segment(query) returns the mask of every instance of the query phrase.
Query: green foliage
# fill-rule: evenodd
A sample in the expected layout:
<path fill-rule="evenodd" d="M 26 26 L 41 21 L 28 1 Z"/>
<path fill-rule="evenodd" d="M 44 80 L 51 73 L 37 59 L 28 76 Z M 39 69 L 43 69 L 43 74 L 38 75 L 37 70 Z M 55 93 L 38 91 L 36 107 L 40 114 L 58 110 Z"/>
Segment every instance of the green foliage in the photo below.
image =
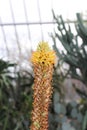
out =
<path fill-rule="evenodd" d="M 56 90 L 53 96 L 54 105 L 59 102 L 60 98 L 60 95 Z"/>
<path fill-rule="evenodd" d="M 60 16 L 56 16 L 54 12 L 53 10 L 53 17 L 56 22 L 56 31 L 55 29 L 53 34 L 51 34 L 51 35 L 54 44 L 53 47 L 56 52 L 57 55 L 60 61 L 61 59 L 63 62 L 68 64 L 67 73 L 66 77 L 72 77 L 70 78 L 76 79 L 82 82 L 85 86 L 85 90 L 78 88 L 74 85 L 74 87 L 77 93 L 81 96 L 82 100 L 76 107 L 76 103 L 68 104 L 67 107 L 67 115 L 70 119 L 71 117 L 71 124 L 73 124 L 77 130 L 78 129 L 77 124 L 80 123 L 80 129 L 81 129 L 82 124 L 84 115 L 87 108 L 87 90 L 86 92 L 87 86 L 87 27 L 83 22 L 82 18 L 80 14 L 77 14 L 77 22 L 75 24 L 76 34 L 73 33 L 70 24 L 67 22 L 65 23 L 61 15 Z M 64 50 L 60 51 L 58 47 L 59 43 L 64 47 Z M 87 122 L 84 121 L 86 125 L 83 125 L 86 127 L 82 127 L 86 130 L 87 124 Z M 76 124 L 75 122 L 76 120 Z M 86 117 L 85 118 L 86 120 Z"/>
<path fill-rule="evenodd" d="M 87 112 L 86 110 L 85 114 L 82 127 L 82 130 L 86 130 L 87 126 Z"/>
<path fill-rule="evenodd" d="M 62 128 L 62 130 L 75 130 L 75 128 L 74 128 L 69 124 L 71 123 L 63 123 Z"/>
<path fill-rule="evenodd" d="M 10 72 L 8 68 L 10 67 L 14 67 L 15 64 L 11 64 L 8 62 L 6 62 L 1 59 L 0 60 L 0 105 L 7 102 L 9 94 L 11 97 L 13 95 L 12 90 L 12 85 L 10 81 L 13 80 L 13 77 L 12 77 Z"/>
<path fill-rule="evenodd" d="M 59 103 L 55 103 L 57 104 L 54 104 L 54 109 L 57 114 L 65 114 L 66 112 L 66 108 L 63 104 Z"/>
<path fill-rule="evenodd" d="M 54 93 L 59 92 L 61 94 L 59 95 L 62 101 L 64 98 L 65 90 L 63 84 L 63 83 L 66 78 L 68 73 L 67 72 L 63 73 L 62 68 L 63 65 L 61 61 L 58 61 L 57 65 L 54 67 L 53 80 L 52 85 L 54 89 L 54 91 L 56 92 Z M 58 97 L 58 93 L 57 94 L 57 95 L 55 94 L 54 97 L 55 99 L 57 97 L 57 101 L 59 97 Z"/>
<path fill-rule="evenodd" d="M 64 130 L 68 129 L 72 130 L 76 130 L 80 129 L 81 130 L 82 128 L 83 122 L 83 118 L 85 122 L 87 121 L 85 115 L 86 114 L 82 112 L 81 107 L 82 107 L 81 104 L 76 102 L 77 101 L 72 101 L 68 103 L 65 103 L 64 100 L 61 100 L 61 93 L 60 93 L 57 91 L 55 91 L 53 97 L 53 111 L 49 111 L 52 113 L 49 113 L 50 126 L 49 130 L 55 130 L 53 129 L 58 130 Z M 84 123 L 85 125 L 84 126 L 87 124 L 85 123 Z"/>
<path fill-rule="evenodd" d="M 30 118 L 30 114 L 32 107 L 32 97 L 31 86 L 33 82 L 33 78 L 31 74 L 27 72 L 16 72 L 16 64 L 12 64 L 6 61 L 0 60 L 0 130 L 28 130 L 29 128 Z M 11 72 L 13 68 L 14 72 L 15 70 L 15 73 Z"/>
<path fill-rule="evenodd" d="M 77 109 L 75 108 L 73 108 L 71 112 L 71 116 L 72 118 L 76 118 L 78 114 Z"/>
<path fill-rule="evenodd" d="M 77 14 L 77 22 L 75 26 L 76 26 L 76 29 L 77 33 L 75 36 L 71 30 L 71 28 L 69 24 L 68 23 L 64 23 L 64 21 L 62 17 L 63 16 L 55 16 L 54 12 L 53 11 L 53 16 L 57 24 L 57 31 L 54 31 L 54 34 L 51 35 L 54 43 L 53 47 L 57 54 L 60 59 L 61 59 L 69 65 L 69 74 L 70 74 L 72 78 L 77 79 L 84 83 L 87 87 L 87 52 L 86 48 L 87 44 L 87 29 L 83 24 L 82 19 L 80 14 Z M 57 46 L 58 44 L 57 40 L 59 40 L 66 51 L 66 52 L 64 51 L 60 52 Z M 77 72 L 77 69 L 79 69 L 80 73 Z M 68 26 L 68 30 L 66 26 L 66 24 Z M 79 38 L 81 39 L 79 42 Z M 79 43 L 80 41 L 81 45 Z"/>
<path fill-rule="evenodd" d="M 63 74 L 61 70 L 61 65 L 60 67 L 61 63 L 59 61 L 58 64 L 56 67 L 55 69 L 54 67 L 53 83 L 54 91 L 53 96 L 52 100 L 53 99 L 50 109 L 49 114 L 49 130 L 62 130 L 64 129 L 63 125 L 64 127 L 64 123 L 66 124 L 68 123 L 70 127 L 68 128 L 72 130 L 72 129 L 77 130 L 77 129 L 81 129 L 83 120 L 84 114 L 82 111 L 83 108 L 80 108 L 82 104 L 80 103 L 75 102 L 77 101 L 71 101 L 70 103 L 66 103 L 64 99 L 65 90 L 63 86 L 63 83 L 66 77 L 67 77 L 67 73 L 65 74 Z M 66 130 L 68 126 L 65 126 L 65 127 Z"/>

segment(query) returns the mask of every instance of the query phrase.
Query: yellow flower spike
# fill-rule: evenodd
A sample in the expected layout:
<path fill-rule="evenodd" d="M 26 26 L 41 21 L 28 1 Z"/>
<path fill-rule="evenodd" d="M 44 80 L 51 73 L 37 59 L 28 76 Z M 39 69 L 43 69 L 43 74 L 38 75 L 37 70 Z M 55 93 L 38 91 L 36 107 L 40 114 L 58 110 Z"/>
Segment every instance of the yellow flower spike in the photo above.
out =
<path fill-rule="evenodd" d="M 48 44 L 47 42 L 40 42 L 37 48 L 37 51 L 50 51 L 51 49 Z"/>
<path fill-rule="evenodd" d="M 55 62 L 55 52 L 52 50 L 51 49 L 48 44 L 47 42 L 40 42 L 37 48 L 37 51 L 33 52 L 31 60 L 33 61 L 31 62 L 38 64 L 38 63 L 44 65 L 42 64 L 47 65 L 54 64 Z"/>
<path fill-rule="evenodd" d="M 34 74 L 35 74 L 33 90 L 33 108 L 32 112 L 31 123 L 30 130 L 48 130 L 49 125 L 48 122 L 48 112 L 49 106 L 51 101 L 50 100 L 52 94 L 52 90 L 53 90 L 51 85 L 53 70 L 53 66 L 55 63 L 56 58 L 55 53 L 49 46 L 47 42 L 40 42 L 38 45 L 37 50 L 34 52 L 32 54 L 31 60 L 34 66 Z"/>

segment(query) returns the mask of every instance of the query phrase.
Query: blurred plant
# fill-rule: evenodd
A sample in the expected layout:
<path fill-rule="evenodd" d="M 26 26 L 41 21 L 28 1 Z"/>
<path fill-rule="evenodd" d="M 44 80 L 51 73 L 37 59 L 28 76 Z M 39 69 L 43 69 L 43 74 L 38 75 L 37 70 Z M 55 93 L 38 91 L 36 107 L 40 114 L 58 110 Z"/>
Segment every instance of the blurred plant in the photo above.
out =
<path fill-rule="evenodd" d="M 54 34 L 51 34 L 51 36 L 53 40 L 54 44 L 53 47 L 56 52 L 57 55 L 63 62 L 68 64 L 69 66 L 67 68 L 67 78 L 68 76 L 75 79 L 76 79 L 80 81 L 87 87 L 87 47 L 87 29 L 83 23 L 82 19 L 80 14 L 77 14 L 77 22 L 75 24 L 76 29 L 77 33 L 76 35 L 73 34 L 71 30 L 71 28 L 68 22 L 65 23 L 62 17 L 63 16 L 55 16 L 54 10 L 53 12 L 53 17 L 56 22 L 57 26 L 57 28 L 54 32 Z M 83 113 L 84 115 L 87 107 L 87 91 L 85 91 L 87 88 L 84 90 L 83 90 L 79 88 L 74 85 L 74 87 L 76 91 L 81 97 L 82 99 L 79 105 L 79 107 L 82 106 L 80 109 L 82 110 L 80 111 L 84 111 Z M 64 48 L 64 50 L 60 51 L 58 48 L 58 43 L 59 41 Z M 75 110 L 73 110 L 74 114 L 72 115 L 76 116 L 75 112 L 77 111 Z"/>
<path fill-rule="evenodd" d="M 85 114 L 82 127 L 82 130 L 86 130 L 87 126 L 87 112 L 86 110 Z"/>
<path fill-rule="evenodd" d="M 12 64 L 6 61 L 3 61 L 1 58 L 0 63 L 0 130 L 20 130 L 18 129 L 24 130 L 28 130 L 30 121 L 29 123 L 30 114 L 32 107 L 32 98 L 31 94 L 32 94 L 31 90 L 31 86 L 33 82 L 33 78 L 31 74 L 27 72 L 19 72 L 11 73 L 12 69 L 15 70 L 16 64 Z"/>
<path fill-rule="evenodd" d="M 56 66 L 54 66 L 53 80 L 53 85 L 52 85 L 54 88 L 54 90 L 59 92 L 62 99 L 63 99 L 63 98 L 65 94 L 64 84 L 63 84 L 68 74 L 68 71 L 64 71 L 63 68 L 63 61 L 62 63 L 60 59 L 58 59 L 58 64 L 57 62 Z"/>
<path fill-rule="evenodd" d="M 64 23 L 62 16 L 55 16 L 54 12 L 53 11 L 53 15 L 55 22 L 56 20 L 57 26 L 57 31 L 53 32 L 55 33 L 51 35 L 54 43 L 53 47 L 57 54 L 60 59 L 61 59 L 69 65 L 69 73 L 72 78 L 77 79 L 79 80 L 87 86 L 87 66 L 86 68 L 87 64 L 87 48 L 86 50 L 87 42 L 87 30 L 85 26 L 83 24 L 82 19 L 80 15 L 81 14 L 77 14 L 77 21 L 76 26 L 77 34 L 75 35 L 72 33 L 70 25 L 68 23 Z M 63 46 L 65 50 L 65 51 L 60 52 L 57 46 L 59 44 L 55 42 L 57 41 L 57 39 L 60 41 Z M 68 30 L 66 26 L 66 24 L 68 26 Z M 80 41 L 79 39 L 80 37 Z"/>
<path fill-rule="evenodd" d="M 37 48 L 37 51 L 33 52 L 32 57 L 32 62 L 34 66 L 34 71 L 35 77 L 33 89 L 33 106 L 32 115 L 31 119 L 32 121 L 30 129 L 33 130 L 48 130 L 48 117 L 50 100 L 52 93 L 52 88 L 51 84 L 53 71 L 53 66 L 55 62 L 55 52 L 51 50 L 49 46 L 48 47 L 48 43 L 44 42 L 40 42 Z"/>
<path fill-rule="evenodd" d="M 5 102 L 6 99 L 7 101 L 7 97 L 5 100 L 5 96 L 9 97 L 7 96 L 12 94 L 10 92 L 9 90 L 11 86 L 11 82 L 9 82 L 13 79 L 11 75 L 10 76 L 10 72 L 8 68 L 10 67 L 14 67 L 15 64 L 12 64 L 8 62 L 4 61 L 1 59 L 0 60 L 0 102 L 2 105 L 4 101 Z M 2 91 L 5 90 L 4 92 L 6 92 L 2 94 Z M 9 88 L 9 86 L 10 86 L 10 87 Z"/>
<path fill-rule="evenodd" d="M 87 88 L 87 66 L 86 68 L 87 64 L 87 48 L 86 50 L 87 44 L 87 30 L 85 26 L 83 24 L 82 19 L 80 14 L 77 14 L 77 23 L 75 25 L 77 32 L 77 34 L 75 35 L 72 33 L 70 25 L 68 23 L 64 23 L 62 16 L 55 16 L 54 12 L 53 11 L 53 16 L 57 24 L 57 31 L 53 32 L 55 33 L 51 35 L 54 43 L 53 47 L 57 54 L 60 58 L 61 59 L 69 65 L 68 72 L 68 76 L 72 76 L 70 77 L 78 80 L 80 80 Z M 87 100 L 87 94 L 85 90 L 84 91 L 79 89 L 74 86 L 75 90 L 81 95 L 79 96 L 85 97 Z M 58 45 L 57 40 L 59 40 L 63 46 L 65 50 L 65 51 L 60 52 L 57 46 Z M 68 30 L 66 26 L 66 24 L 68 26 Z"/>

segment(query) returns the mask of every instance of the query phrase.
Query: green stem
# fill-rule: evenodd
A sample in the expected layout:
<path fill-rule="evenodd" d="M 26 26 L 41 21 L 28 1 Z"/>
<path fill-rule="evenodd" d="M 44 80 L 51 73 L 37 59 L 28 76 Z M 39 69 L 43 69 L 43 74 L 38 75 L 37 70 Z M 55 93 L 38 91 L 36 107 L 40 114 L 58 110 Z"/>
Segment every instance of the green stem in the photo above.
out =
<path fill-rule="evenodd" d="M 4 127 L 3 130 L 6 130 L 7 128 L 8 120 L 9 114 L 7 109 L 6 119 L 5 117 Z"/>

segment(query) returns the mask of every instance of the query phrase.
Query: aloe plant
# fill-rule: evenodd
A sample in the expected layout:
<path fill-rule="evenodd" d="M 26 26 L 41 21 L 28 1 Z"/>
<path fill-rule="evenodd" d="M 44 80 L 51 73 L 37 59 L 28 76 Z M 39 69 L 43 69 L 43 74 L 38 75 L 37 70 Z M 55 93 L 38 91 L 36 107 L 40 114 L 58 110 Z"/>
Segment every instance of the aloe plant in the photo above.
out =
<path fill-rule="evenodd" d="M 0 59 L 0 130 L 17 130 L 22 129 L 20 130 L 25 130 L 29 129 L 30 120 L 30 114 L 32 107 L 32 96 L 31 87 L 33 83 L 33 78 L 32 76 L 29 72 L 25 72 L 25 75 L 24 72 L 16 72 L 15 70 L 15 75 L 12 71 L 11 73 L 12 68 L 13 70 L 15 69 L 17 65 L 16 64 L 12 64 L 9 62 L 2 59 Z"/>
<path fill-rule="evenodd" d="M 55 61 L 55 52 L 52 50 L 50 48 L 47 42 L 40 42 L 38 45 L 37 49 L 34 53 L 33 51 L 32 58 L 31 57 L 34 68 L 34 71 L 35 77 L 33 89 L 33 107 L 31 119 L 31 124 L 30 129 L 33 130 L 48 130 L 49 126 L 48 119 L 49 106 L 51 101 L 52 89 L 51 82 L 52 80 L 53 68 Z"/>

